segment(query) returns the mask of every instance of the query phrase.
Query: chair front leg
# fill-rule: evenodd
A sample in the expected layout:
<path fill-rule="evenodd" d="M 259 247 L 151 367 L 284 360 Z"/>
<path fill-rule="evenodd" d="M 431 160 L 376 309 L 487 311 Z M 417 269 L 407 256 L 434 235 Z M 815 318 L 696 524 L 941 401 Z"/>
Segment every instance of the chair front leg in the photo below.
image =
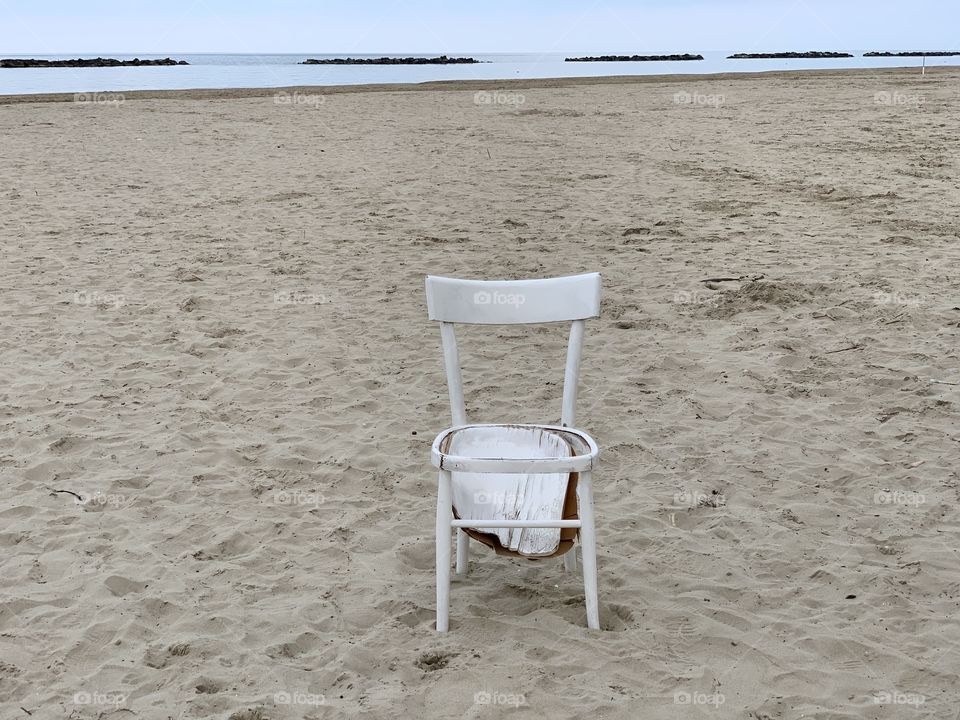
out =
<path fill-rule="evenodd" d="M 457 528 L 457 541 L 456 570 L 458 575 L 467 575 L 469 570 L 468 566 L 469 558 L 469 537 L 462 528 Z"/>
<path fill-rule="evenodd" d="M 581 538 L 583 575 L 588 628 L 600 630 L 598 602 L 596 548 L 592 486 L 592 472 L 583 472 L 580 476 L 577 489 L 579 513 L 581 523 L 580 534 Z"/>
<path fill-rule="evenodd" d="M 451 536 L 452 502 L 451 472 L 440 469 L 439 475 L 436 522 L 436 594 L 437 598 L 436 619 L 436 631 L 445 633 L 448 629 L 449 598 L 451 566 Z"/>

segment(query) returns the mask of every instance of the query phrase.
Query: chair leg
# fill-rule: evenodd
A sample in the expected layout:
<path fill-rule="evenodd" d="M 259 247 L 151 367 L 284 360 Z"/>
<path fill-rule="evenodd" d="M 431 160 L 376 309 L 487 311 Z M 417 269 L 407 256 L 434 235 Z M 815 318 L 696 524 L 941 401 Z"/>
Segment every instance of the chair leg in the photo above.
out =
<path fill-rule="evenodd" d="M 436 594 L 437 598 L 436 619 L 436 631 L 441 632 L 447 632 L 448 628 L 451 563 L 451 534 L 452 502 L 451 475 L 450 471 L 440 470 L 439 475 L 436 523 Z"/>
<path fill-rule="evenodd" d="M 457 575 L 467 575 L 469 571 L 468 563 L 469 561 L 469 536 L 459 527 L 456 534 L 457 540 L 456 569 Z"/>
<path fill-rule="evenodd" d="M 576 572 L 577 567 L 576 556 L 576 549 L 575 547 L 563 555 L 563 562 L 565 571 L 571 573 Z"/>
<path fill-rule="evenodd" d="M 585 598 L 588 626 L 592 629 L 600 629 L 598 601 L 596 551 L 592 486 L 591 473 L 585 472 L 580 475 L 577 491 L 578 497 L 579 516 L 582 524 L 580 530 L 582 549 L 582 558 Z"/>

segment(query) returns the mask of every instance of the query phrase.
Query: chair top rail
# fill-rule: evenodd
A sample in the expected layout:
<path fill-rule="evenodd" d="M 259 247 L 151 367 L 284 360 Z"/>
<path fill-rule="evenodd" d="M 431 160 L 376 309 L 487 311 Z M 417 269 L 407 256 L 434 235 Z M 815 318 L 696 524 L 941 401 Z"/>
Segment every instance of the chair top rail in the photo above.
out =
<path fill-rule="evenodd" d="M 579 275 L 544 279 L 509 281 L 474 280 L 432 276 L 426 277 L 426 289 L 429 319 L 442 322 L 477 324 L 525 324 L 582 320 L 598 316 L 600 311 L 601 277 L 598 272 Z"/>

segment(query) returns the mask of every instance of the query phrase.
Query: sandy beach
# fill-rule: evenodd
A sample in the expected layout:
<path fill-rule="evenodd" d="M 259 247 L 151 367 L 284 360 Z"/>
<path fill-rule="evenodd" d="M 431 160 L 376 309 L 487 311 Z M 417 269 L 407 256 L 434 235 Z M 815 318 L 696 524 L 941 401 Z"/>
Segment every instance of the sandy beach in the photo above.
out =
<path fill-rule="evenodd" d="M 960 279 L 960 69 L 811 72 L 736 76 L 457 83 L 407 87 L 167 92 L 0 98 L 0 227 L 3 311 L 0 315 L 0 717 L 284 720 L 296 718 L 732 718 L 752 720 L 954 718 L 960 701 Z M 511 279 L 593 272 L 604 275 L 603 315 L 587 327 L 578 420 L 602 448 L 595 484 L 602 632 L 586 630 L 581 575 L 564 574 L 561 561 L 513 561 L 474 546 L 470 576 L 453 581 L 450 633 L 434 633 L 434 474 L 429 444 L 450 422 L 438 328 L 426 319 L 425 274 Z M 466 327 L 460 331 L 468 412 L 477 422 L 559 420 L 565 328 Z"/>

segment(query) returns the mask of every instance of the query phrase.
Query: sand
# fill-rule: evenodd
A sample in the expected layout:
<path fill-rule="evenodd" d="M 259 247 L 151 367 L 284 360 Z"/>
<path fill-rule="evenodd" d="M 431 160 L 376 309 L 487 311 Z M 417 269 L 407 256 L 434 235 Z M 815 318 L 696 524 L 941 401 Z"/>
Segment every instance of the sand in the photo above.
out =
<path fill-rule="evenodd" d="M 395 89 L 133 93 L 81 103 L 7 97 L 0 106 L 0 235 L 3 256 L 0 409 L 0 715 L 4 718 L 582 718 L 953 718 L 960 695 L 960 515 L 957 511 L 960 461 L 960 226 L 958 69 L 937 69 L 924 77 L 907 70 L 441 85 Z M 602 632 L 587 631 L 580 576 L 564 574 L 561 561 L 512 561 L 475 546 L 470 576 L 453 581 L 450 634 L 434 633 L 432 438 L 450 422 L 437 328 L 426 319 L 424 274 L 495 278 L 542 277 L 598 270 L 604 275 L 603 316 L 588 326 L 578 421 L 602 446 L 596 482 Z M 469 414 L 477 421 L 558 421 L 564 329 L 467 328 L 461 334 Z"/>

